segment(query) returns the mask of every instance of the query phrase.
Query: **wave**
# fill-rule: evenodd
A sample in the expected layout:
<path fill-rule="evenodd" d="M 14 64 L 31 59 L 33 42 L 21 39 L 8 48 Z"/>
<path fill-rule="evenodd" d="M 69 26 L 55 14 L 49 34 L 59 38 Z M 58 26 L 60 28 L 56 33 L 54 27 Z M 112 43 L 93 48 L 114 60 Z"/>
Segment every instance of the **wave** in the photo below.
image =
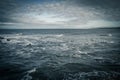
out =
<path fill-rule="evenodd" d="M 6 64 L 4 65 L 0 65 L 1 66 L 9 67 L 9 65 L 8 64 L 17 66 L 24 70 L 25 70 L 22 76 L 22 80 L 73 80 L 98 80 L 96 79 L 103 80 L 103 79 L 108 80 L 112 79 L 114 80 L 118 78 L 120 70 L 119 67 L 119 40 L 118 36 L 117 39 L 113 33 L 107 33 L 107 36 L 100 36 L 100 34 L 82 34 L 78 35 L 74 34 L 75 35 L 67 34 L 31 34 L 27 33 L 29 34 L 5 34 L 0 36 L 4 37 L 0 39 L 0 60 L 1 64 Z M 14 68 L 11 69 L 14 71 Z M 15 79 L 10 79 L 13 80 L 17 80 Z M 21 78 L 21 76 L 18 77 Z M 5 76 L 8 77 L 10 76 Z"/>
<path fill-rule="evenodd" d="M 110 79 L 114 80 L 119 79 L 120 74 L 119 72 L 109 71 L 105 70 L 107 71 L 103 71 L 98 68 L 96 68 L 92 66 L 82 64 L 74 63 L 68 63 L 70 64 L 66 64 L 60 67 L 55 68 L 51 67 L 50 67 L 46 65 L 46 68 L 45 66 L 40 68 L 35 69 L 37 68 L 35 68 L 27 72 L 27 73 L 22 79 L 22 80 L 26 80 L 25 77 L 27 77 L 27 80 L 99 80 L 97 79 L 101 80 L 105 79 L 106 80 L 110 80 Z"/>

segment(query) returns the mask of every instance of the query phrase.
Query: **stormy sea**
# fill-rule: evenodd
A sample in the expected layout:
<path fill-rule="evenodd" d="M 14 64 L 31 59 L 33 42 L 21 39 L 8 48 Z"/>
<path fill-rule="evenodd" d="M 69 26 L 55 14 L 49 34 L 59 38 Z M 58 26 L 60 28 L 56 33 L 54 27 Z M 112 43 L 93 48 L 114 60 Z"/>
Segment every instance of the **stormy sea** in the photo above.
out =
<path fill-rule="evenodd" d="M 1 28 L 0 33 L 0 80 L 120 80 L 120 29 L 27 29 L 16 29 L 2 30 Z"/>

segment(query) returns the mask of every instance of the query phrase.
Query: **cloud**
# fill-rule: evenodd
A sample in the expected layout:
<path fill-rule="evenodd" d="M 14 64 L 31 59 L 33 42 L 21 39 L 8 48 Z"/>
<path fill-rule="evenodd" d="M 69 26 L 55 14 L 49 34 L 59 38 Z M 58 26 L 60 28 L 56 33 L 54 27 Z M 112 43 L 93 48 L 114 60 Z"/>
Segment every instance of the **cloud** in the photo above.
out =
<path fill-rule="evenodd" d="M 29 27 L 36 28 L 36 27 L 34 26 L 38 26 L 37 28 L 41 28 L 44 26 L 45 28 L 49 28 L 49 26 L 54 28 L 56 27 L 57 29 L 57 26 L 61 28 L 82 28 L 88 28 L 101 27 L 105 27 L 118 26 L 118 25 L 120 21 L 120 7 L 118 4 L 119 1 L 117 0 L 95 0 L 89 1 L 91 0 L 35 0 L 37 1 L 31 0 L 28 1 L 24 0 L 2 0 L 0 4 L 0 25 L 15 25 L 21 28 L 21 26 L 25 26 L 32 25 Z"/>
<path fill-rule="evenodd" d="M 11 19 L 16 21 L 19 22 L 37 24 L 35 23 L 42 24 L 58 24 L 60 23 L 64 25 L 65 23 L 65 25 L 68 24 L 76 24 L 80 23 L 83 24 L 89 21 L 90 20 L 92 20 L 104 18 L 104 15 L 100 13 L 100 11 L 95 9 L 87 8 L 81 6 L 81 7 L 69 5 L 65 2 L 60 2 L 62 3 L 54 3 L 48 4 L 50 3 L 39 4 L 27 5 L 25 9 L 25 11 L 26 12 L 19 13 L 15 13 L 11 15 Z M 25 7 L 21 7 L 20 9 L 17 9 L 21 11 L 22 10 L 24 10 L 23 8 Z"/>
<path fill-rule="evenodd" d="M 113 27 L 119 27 L 120 23 L 120 21 L 115 22 L 117 21 L 110 21 L 100 20 L 97 20 L 93 21 L 89 21 L 85 24 L 78 24 L 74 25 L 76 24 L 68 25 L 70 24 L 63 24 L 65 25 L 61 24 L 57 25 L 59 24 L 40 24 L 42 25 L 38 24 L 32 24 L 34 23 L 29 24 L 25 23 L 27 24 L 23 23 L 0 23 L 0 25 L 4 25 L 0 27 L 4 29 L 7 29 L 9 26 L 9 29 L 84 29 L 99 28 L 105 28 L 103 27 L 107 28 L 108 26 L 108 28 Z"/>
<path fill-rule="evenodd" d="M 119 27 L 120 25 L 120 21 L 113 21 L 99 20 L 94 20 L 96 21 L 92 20 L 94 21 L 90 21 L 85 24 L 81 25 L 76 25 L 76 28 L 83 28 L 87 29 L 92 28 L 104 28 L 105 26 L 105 28 L 109 27 L 107 28 L 112 27 Z"/>

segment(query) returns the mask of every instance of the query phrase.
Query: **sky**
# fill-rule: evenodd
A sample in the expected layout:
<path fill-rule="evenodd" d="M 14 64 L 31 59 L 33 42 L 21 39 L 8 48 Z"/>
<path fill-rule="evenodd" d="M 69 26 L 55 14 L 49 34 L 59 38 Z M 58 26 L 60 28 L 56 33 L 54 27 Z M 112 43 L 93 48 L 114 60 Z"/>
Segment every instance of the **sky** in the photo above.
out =
<path fill-rule="evenodd" d="M 116 27 L 120 27 L 120 0 L 0 0 L 0 29 L 54 29 L 62 29 L 66 28 L 73 29 L 86 29 L 93 28 Z"/>

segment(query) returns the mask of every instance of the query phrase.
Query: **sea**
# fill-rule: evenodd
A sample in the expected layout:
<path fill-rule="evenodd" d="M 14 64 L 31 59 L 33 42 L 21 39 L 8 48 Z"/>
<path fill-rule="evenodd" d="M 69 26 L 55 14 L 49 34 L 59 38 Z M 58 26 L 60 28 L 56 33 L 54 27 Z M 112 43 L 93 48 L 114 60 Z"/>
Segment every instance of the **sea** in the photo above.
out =
<path fill-rule="evenodd" d="M 1 29 L 0 32 L 0 80 L 120 80 L 120 29 L 112 29 L 106 28 L 108 29 Z"/>

